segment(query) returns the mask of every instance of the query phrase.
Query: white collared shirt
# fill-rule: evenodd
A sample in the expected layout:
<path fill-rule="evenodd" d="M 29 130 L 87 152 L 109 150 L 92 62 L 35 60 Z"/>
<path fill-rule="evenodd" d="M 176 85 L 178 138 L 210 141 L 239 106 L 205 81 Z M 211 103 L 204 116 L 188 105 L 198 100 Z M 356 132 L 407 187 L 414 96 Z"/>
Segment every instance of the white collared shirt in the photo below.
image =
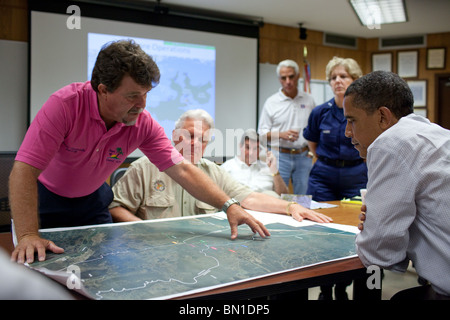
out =
<path fill-rule="evenodd" d="M 296 127 L 300 129 L 300 136 L 296 141 L 280 140 L 280 147 L 301 149 L 307 145 L 307 141 L 303 138 L 303 129 L 307 126 L 310 113 L 315 106 L 314 100 L 312 96 L 304 92 L 299 91 L 296 97 L 292 99 L 284 94 L 280 88 L 278 92 L 269 97 L 266 101 L 259 122 L 258 132 L 260 135 L 264 135 L 271 131 L 283 132 Z M 274 146 L 278 146 L 278 141 L 269 141 L 269 145 Z"/>
<path fill-rule="evenodd" d="M 412 114 L 400 119 L 398 123 L 384 132 L 369 146 L 367 158 L 368 176 L 367 193 L 365 199 L 367 209 L 364 230 L 356 237 L 357 253 L 365 266 L 374 265 L 403 272 L 411 259 L 419 275 L 429 281 L 435 291 L 450 296 L 450 132 L 420 116 Z"/>
<path fill-rule="evenodd" d="M 233 158 L 228 160 L 223 164 L 222 163 L 221 168 L 227 172 L 236 180 L 242 184 L 247 186 L 253 190 L 257 192 L 269 191 L 273 191 L 274 185 L 273 180 L 273 176 L 271 175 L 269 167 L 263 162 L 259 160 L 253 163 L 249 166 L 244 162 L 238 158 L 238 155 Z"/>

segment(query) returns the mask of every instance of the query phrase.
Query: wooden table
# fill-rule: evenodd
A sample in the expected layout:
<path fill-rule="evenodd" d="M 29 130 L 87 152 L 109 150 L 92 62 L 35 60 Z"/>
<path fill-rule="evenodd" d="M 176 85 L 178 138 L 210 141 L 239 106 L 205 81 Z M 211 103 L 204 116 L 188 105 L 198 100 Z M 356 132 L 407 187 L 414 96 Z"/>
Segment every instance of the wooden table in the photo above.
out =
<path fill-rule="evenodd" d="M 199 293 L 182 296 L 180 299 L 247 299 L 284 293 L 288 293 L 322 285 L 333 284 L 337 282 L 348 280 L 353 280 L 353 297 L 355 300 L 374 299 L 381 299 L 381 290 L 369 290 L 366 285 L 366 281 L 370 274 L 367 274 L 365 268 L 357 257 L 317 265 L 266 277 L 259 279 L 251 280 Z M 360 205 L 351 204 L 341 204 L 340 201 L 327 201 L 330 203 L 339 205 L 340 207 L 316 210 L 333 218 L 335 223 L 350 225 L 356 226 L 359 222 Z M 0 233 L 0 247 L 3 247 L 8 253 L 12 252 L 13 247 L 10 233 Z"/>

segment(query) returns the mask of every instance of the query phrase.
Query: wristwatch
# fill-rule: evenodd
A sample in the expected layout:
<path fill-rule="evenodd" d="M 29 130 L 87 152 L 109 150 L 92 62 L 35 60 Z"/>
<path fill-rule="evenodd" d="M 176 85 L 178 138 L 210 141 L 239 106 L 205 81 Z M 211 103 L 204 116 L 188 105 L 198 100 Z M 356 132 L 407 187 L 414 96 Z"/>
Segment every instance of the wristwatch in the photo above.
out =
<path fill-rule="evenodd" d="M 235 204 L 240 205 L 239 201 L 235 200 L 237 199 L 232 198 L 228 200 L 224 203 L 224 204 L 222 208 L 222 211 L 226 213 L 229 207 L 233 204 Z"/>

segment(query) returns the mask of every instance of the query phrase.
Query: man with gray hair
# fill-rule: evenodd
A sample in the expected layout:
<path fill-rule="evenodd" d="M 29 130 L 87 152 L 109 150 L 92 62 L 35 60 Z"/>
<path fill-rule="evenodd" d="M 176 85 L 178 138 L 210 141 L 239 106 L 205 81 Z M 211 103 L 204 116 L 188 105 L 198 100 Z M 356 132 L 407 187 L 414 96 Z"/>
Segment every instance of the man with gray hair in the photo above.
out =
<path fill-rule="evenodd" d="M 42 107 L 31 124 L 19 150 L 10 176 L 9 197 L 15 232 L 18 242 L 11 256 L 13 261 L 33 263 L 36 251 L 39 262 L 45 260 L 47 250 L 61 254 L 64 250 L 51 241 L 40 237 L 39 228 L 65 227 L 108 223 L 113 222 L 108 207 L 113 197 L 111 189 L 105 181 L 130 153 L 139 148 L 162 171 L 181 184 L 195 196 L 226 212 L 230 225 L 232 238 L 236 238 L 238 225 L 245 224 L 263 237 L 270 235 L 264 225 L 249 214 L 212 182 L 210 178 L 186 160 L 174 148 L 161 127 L 145 109 L 147 94 L 159 81 L 160 73 L 155 61 L 133 40 L 119 40 L 105 45 L 98 54 L 91 81 L 67 85 L 53 94 Z"/>
<path fill-rule="evenodd" d="M 281 86 L 278 92 L 269 97 L 266 101 L 260 118 L 258 131 L 261 136 L 262 140 L 266 141 L 268 146 L 278 160 L 279 164 L 279 171 L 287 186 L 291 178 L 295 194 L 306 194 L 309 175 L 312 165 L 312 159 L 309 155 L 308 145 L 302 133 L 307 124 L 310 113 L 315 106 L 312 96 L 304 92 L 298 91 L 298 82 L 300 75 L 298 64 L 292 60 L 285 60 L 280 62 L 277 68 L 277 73 Z"/>
<path fill-rule="evenodd" d="M 197 199 L 188 193 L 182 185 L 163 172 L 159 171 L 155 165 L 151 163 L 147 157 L 142 157 L 132 163 L 124 175 L 113 187 L 114 199 L 110 206 L 110 211 L 114 221 L 121 222 L 176 217 L 218 212 L 217 208 Z M 256 192 L 238 182 L 216 164 L 201 157 L 209 141 L 212 119 L 206 111 L 198 110 L 184 113 L 176 125 L 177 129 L 173 131 L 172 138 L 176 149 L 183 155 L 186 160 L 191 161 L 228 195 L 239 202 L 244 209 L 289 215 L 300 222 L 304 218 L 319 222 L 330 222 L 331 218 L 306 208 L 296 203 L 290 202 L 264 194 Z"/>
<path fill-rule="evenodd" d="M 427 119 L 413 113 L 413 95 L 407 83 L 396 74 L 383 71 L 375 71 L 356 80 L 348 87 L 344 97 L 344 115 L 347 120 L 346 133 L 361 156 L 367 160 L 368 174 L 367 193 L 365 197 L 365 214 L 360 217 L 365 223 L 359 227 L 362 231 L 356 237 L 357 253 L 365 266 L 377 265 L 385 269 L 404 272 L 411 260 L 420 277 L 429 281 L 431 285 L 408 289 L 392 298 L 416 299 L 450 299 L 450 131 L 432 123 Z"/>
<path fill-rule="evenodd" d="M 260 161 L 260 141 L 258 133 L 253 129 L 249 129 L 244 132 L 241 138 L 239 146 L 240 153 L 227 161 L 220 167 L 226 171 L 235 179 L 241 183 L 250 187 L 252 190 L 269 194 L 278 197 L 283 193 L 289 193 L 288 188 L 280 174 L 277 165 L 277 160 L 271 151 L 267 151 L 266 156 L 266 162 Z"/>

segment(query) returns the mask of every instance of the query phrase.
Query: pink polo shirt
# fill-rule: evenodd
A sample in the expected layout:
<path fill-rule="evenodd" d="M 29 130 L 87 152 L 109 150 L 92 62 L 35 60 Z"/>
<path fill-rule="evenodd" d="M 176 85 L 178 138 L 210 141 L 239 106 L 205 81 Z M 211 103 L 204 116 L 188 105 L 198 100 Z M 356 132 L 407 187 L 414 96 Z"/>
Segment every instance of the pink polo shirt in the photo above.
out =
<path fill-rule="evenodd" d="M 43 171 L 38 180 L 52 192 L 62 196 L 71 198 L 85 196 L 93 192 L 100 187 L 111 174 L 126 158 L 133 151 L 138 148 L 162 171 L 181 161 L 183 157 L 172 145 L 161 126 L 153 119 L 147 111 L 141 113 L 135 125 L 127 126 L 121 123 L 117 123 L 108 131 L 100 116 L 98 108 L 97 95 L 88 82 L 82 83 L 74 83 L 62 88 L 53 94 L 42 107 L 31 124 L 16 157 L 17 161 L 23 162 Z"/>

